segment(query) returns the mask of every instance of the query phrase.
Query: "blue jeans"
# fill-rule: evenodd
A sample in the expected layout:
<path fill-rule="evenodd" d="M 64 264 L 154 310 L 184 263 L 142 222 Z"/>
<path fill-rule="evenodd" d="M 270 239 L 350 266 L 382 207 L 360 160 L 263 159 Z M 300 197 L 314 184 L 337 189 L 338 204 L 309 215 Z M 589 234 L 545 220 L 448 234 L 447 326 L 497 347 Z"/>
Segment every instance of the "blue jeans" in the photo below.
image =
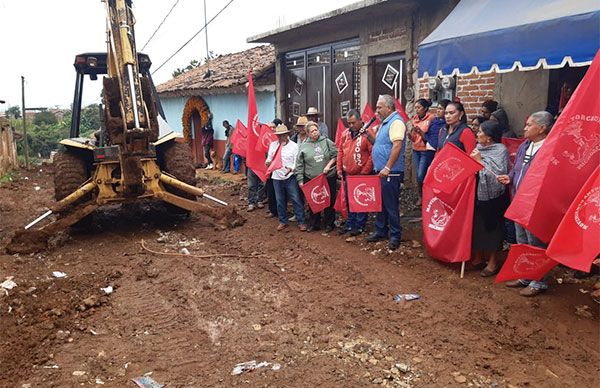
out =
<path fill-rule="evenodd" d="M 232 148 L 231 146 L 227 146 L 223 157 L 223 167 L 222 171 L 225 172 L 230 172 L 230 168 L 231 160 L 230 162 L 232 152 Z"/>
<path fill-rule="evenodd" d="M 519 224 L 515 223 L 516 238 L 517 244 L 526 244 L 540 248 L 546 248 L 546 244 L 544 243 L 529 231 Z M 544 279 L 538 281 L 523 279 L 518 280 L 525 286 L 531 287 L 535 289 L 545 290 L 549 287 Z"/>
<path fill-rule="evenodd" d="M 435 155 L 435 151 L 431 150 L 421 151 L 413 151 L 413 156 L 414 164 L 416 172 L 417 180 L 420 188 L 421 188 L 426 175 L 428 169 Z"/>
<path fill-rule="evenodd" d="M 240 165 L 243 160 L 243 159 L 240 155 L 234 154 L 233 155 L 233 160 L 234 168 L 234 172 L 239 173 L 240 169 Z"/>
<path fill-rule="evenodd" d="M 256 174 L 249 168 L 246 169 L 247 174 L 248 196 L 248 205 L 256 205 L 265 198 L 265 189 L 264 184 Z"/>
<path fill-rule="evenodd" d="M 265 191 L 268 201 L 268 208 L 270 213 L 275 216 L 278 214 L 278 205 L 276 199 L 276 195 L 274 187 L 274 180 L 273 180 L 269 177 L 266 182 L 265 185 Z"/>
<path fill-rule="evenodd" d="M 380 178 L 381 182 L 382 196 L 382 211 L 377 214 L 375 226 L 376 228 L 375 232 L 377 236 L 384 237 L 388 237 L 389 232 L 389 242 L 399 242 L 401 237 L 402 228 L 400 224 L 400 219 L 399 202 L 401 191 L 401 183 L 403 182 L 404 172 L 392 172 L 388 178 Z"/>
<path fill-rule="evenodd" d="M 368 213 L 364 212 L 365 213 L 360 213 L 350 212 L 349 207 L 347 183 L 347 179 L 344 179 L 344 187 L 346 198 L 346 204 L 348 212 L 348 216 L 345 225 L 345 229 L 349 231 L 356 230 L 361 230 L 365 227 L 368 217 Z M 344 173 L 344 178 L 346 175 Z"/>
<path fill-rule="evenodd" d="M 294 213 L 298 224 L 305 224 L 304 206 L 299 187 L 295 175 L 292 174 L 290 178 L 283 180 L 272 180 L 274 187 L 277 205 L 277 212 L 279 223 L 284 224 L 288 224 L 287 207 L 288 199 L 292 201 Z"/>

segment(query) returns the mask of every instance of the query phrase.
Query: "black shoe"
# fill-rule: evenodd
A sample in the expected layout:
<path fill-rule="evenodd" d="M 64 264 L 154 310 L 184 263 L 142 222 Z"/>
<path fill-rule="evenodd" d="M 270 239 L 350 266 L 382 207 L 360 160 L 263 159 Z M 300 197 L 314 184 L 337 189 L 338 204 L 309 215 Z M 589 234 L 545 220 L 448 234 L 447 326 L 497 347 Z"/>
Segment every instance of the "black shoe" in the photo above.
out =
<path fill-rule="evenodd" d="M 363 230 L 361 229 L 354 229 L 350 231 L 350 236 L 354 237 L 358 236 L 363 233 Z"/>
<path fill-rule="evenodd" d="M 335 226 L 333 225 L 328 225 L 325 229 L 325 233 L 330 233 L 334 230 Z"/>
<path fill-rule="evenodd" d="M 368 242 L 375 242 L 379 241 L 384 240 L 384 237 L 376 233 L 372 233 L 364 239 Z"/>
<path fill-rule="evenodd" d="M 308 232 L 319 231 L 321 227 L 313 225 L 309 225 L 307 228 L 307 230 Z"/>
<path fill-rule="evenodd" d="M 400 241 L 395 240 L 391 240 L 388 245 L 388 249 L 393 251 L 399 248 L 400 244 Z"/>
<path fill-rule="evenodd" d="M 345 235 L 347 233 L 351 232 L 351 230 L 343 228 L 340 228 L 338 231 L 338 235 Z"/>

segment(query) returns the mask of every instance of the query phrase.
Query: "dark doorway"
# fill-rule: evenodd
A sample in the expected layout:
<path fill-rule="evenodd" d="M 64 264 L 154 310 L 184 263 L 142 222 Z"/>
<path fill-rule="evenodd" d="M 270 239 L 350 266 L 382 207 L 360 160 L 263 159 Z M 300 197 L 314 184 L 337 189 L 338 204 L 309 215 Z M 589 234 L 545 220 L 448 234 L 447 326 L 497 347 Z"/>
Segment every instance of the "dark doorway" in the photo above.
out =
<path fill-rule="evenodd" d="M 192 114 L 192 150 L 193 162 L 195 166 L 197 166 L 205 164 L 205 160 L 204 155 L 202 143 L 202 121 L 200 115 L 196 110 Z"/>
<path fill-rule="evenodd" d="M 329 129 L 329 137 L 334 138 L 338 119 L 350 109 L 357 108 L 360 100 L 359 53 L 360 46 L 357 39 L 326 45 L 286 54 L 284 59 L 285 73 L 286 121 L 288 125 L 294 125 L 300 115 L 304 115 L 309 107 L 316 107 L 321 114 L 321 118 L 327 125 Z"/>

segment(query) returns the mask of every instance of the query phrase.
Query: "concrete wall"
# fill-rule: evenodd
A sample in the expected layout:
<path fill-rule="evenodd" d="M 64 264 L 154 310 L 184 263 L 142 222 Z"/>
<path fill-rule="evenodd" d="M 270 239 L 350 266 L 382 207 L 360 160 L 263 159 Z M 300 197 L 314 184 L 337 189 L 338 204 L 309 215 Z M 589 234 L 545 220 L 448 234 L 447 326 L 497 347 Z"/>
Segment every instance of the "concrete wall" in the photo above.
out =
<path fill-rule="evenodd" d="M 213 125 L 215 132 L 215 140 L 226 140 L 222 123 L 224 120 L 228 120 L 234 127 L 237 119 L 240 119 L 246 126 L 248 110 L 247 109 L 248 105 L 247 94 L 224 94 L 222 95 L 208 95 L 204 96 L 200 95 L 205 101 L 213 115 Z M 181 121 L 185 104 L 189 97 L 169 97 L 160 99 L 169 125 L 177 132 L 181 133 L 183 129 Z M 259 120 L 262 122 L 267 122 L 275 118 L 275 96 L 273 92 L 256 92 L 256 97 Z"/>
<path fill-rule="evenodd" d="M 522 135 L 524 124 L 527 117 L 532 113 L 546 109 L 548 101 L 549 78 L 550 70 L 539 69 L 539 70 L 503 73 L 496 75 L 495 90 L 494 94 L 495 98 L 505 110 L 508 114 L 510 125 L 517 135 Z"/>

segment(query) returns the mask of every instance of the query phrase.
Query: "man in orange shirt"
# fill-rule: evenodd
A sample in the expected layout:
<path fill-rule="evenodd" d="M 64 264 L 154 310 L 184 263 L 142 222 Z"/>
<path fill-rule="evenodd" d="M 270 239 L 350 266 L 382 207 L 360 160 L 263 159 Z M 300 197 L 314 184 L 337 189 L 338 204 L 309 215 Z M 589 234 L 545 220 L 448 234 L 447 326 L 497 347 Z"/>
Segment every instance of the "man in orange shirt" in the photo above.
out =
<path fill-rule="evenodd" d="M 337 155 L 337 175 L 341 178 L 350 175 L 368 175 L 372 173 L 373 166 L 372 155 L 372 146 L 366 137 L 360 135 L 359 131 L 363 126 L 360 113 L 357 110 L 353 109 L 348 112 L 346 117 L 349 128 L 343 133 Z M 368 213 L 353 213 L 348 210 L 348 218 L 344 229 L 341 230 L 340 234 L 348 233 L 352 236 L 357 236 L 363 232 L 367 219 Z M 345 187 L 346 201 L 348 205 L 348 197 L 347 187 Z M 346 179 L 343 184 L 346 185 Z"/>

